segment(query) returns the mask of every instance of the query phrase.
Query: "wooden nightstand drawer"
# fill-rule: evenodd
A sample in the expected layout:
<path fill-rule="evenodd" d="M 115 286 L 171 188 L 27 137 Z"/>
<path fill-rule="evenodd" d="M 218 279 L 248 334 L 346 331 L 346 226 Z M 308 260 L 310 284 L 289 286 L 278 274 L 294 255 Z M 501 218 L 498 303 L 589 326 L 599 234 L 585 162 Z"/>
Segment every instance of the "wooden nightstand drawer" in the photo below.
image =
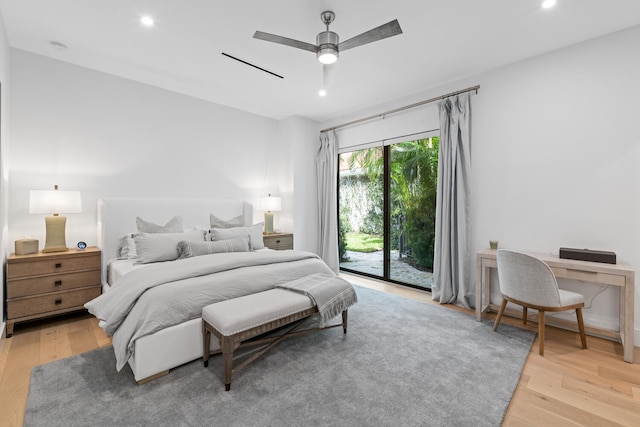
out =
<path fill-rule="evenodd" d="M 48 293 L 43 295 L 28 297 L 7 301 L 7 317 L 11 319 L 37 315 L 45 315 L 51 312 L 73 308 L 77 308 L 81 309 L 85 303 L 100 295 L 101 291 L 101 286 L 96 286 L 92 287 L 63 292 Z"/>
<path fill-rule="evenodd" d="M 100 269 L 101 264 L 100 253 L 98 253 L 75 255 L 77 256 L 59 256 L 41 259 L 35 259 L 29 256 L 17 257 L 7 266 L 7 279 L 19 278 L 47 274 L 53 274 L 64 273 L 81 270 Z"/>
<path fill-rule="evenodd" d="M 278 234 L 264 235 L 263 237 L 264 245 L 270 249 L 281 250 L 293 249 L 293 234 L 285 233 L 280 233 Z"/>
<path fill-rule="evenodd" d="M 64 291 L 84 287 L 91 285 L 100 285 L 101 277 L 100 270 L 85 271 L 73 273 L 52 275 L 22 279 L 7 280 L 7 298 L 15 298 L 32 295 L 38 295 L 43 293 Z"/>

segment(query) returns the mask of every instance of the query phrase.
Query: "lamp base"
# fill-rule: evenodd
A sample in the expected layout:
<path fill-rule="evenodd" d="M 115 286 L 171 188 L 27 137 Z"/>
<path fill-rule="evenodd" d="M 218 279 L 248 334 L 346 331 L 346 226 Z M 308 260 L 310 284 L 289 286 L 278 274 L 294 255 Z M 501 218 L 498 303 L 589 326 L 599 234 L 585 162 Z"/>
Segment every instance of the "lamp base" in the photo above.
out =
<path fill-rule="evenodd" d="M 46 231 L 45 247 L 42 251 L 43 253 L 58 252 L 62 252 L 70 250 L 66 246 L 66 216 L 53 215 L 45 217 Z"/>
<path fill-rule="evenodd" d="M 264 222 L 265 226 L 264 230 L 264 234 L 272 234 L 274 233 L 273 222 L 273 213 L 271 212 L 265 212 L 264 215 Z"/>

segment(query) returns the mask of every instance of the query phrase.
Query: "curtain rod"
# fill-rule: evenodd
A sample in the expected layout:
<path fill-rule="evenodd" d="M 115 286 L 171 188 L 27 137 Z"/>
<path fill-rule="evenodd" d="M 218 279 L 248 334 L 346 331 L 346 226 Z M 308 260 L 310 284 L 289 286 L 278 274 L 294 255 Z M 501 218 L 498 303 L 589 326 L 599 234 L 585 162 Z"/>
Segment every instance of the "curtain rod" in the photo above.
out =
<path fill-rule="evenodd" d="M 378 114 L 373 115 L 345 123 L 321 130 L 320 132 L 325 132 L 349 126 L 378 118 L 383 118 L 388 115 L 437 101 L 453 96 L 464 93 L 474 91 L 477 93 L 480 85 L 475 86 L 460 90 L 454 92 L 429 99 L 405 106 L 401 107 Z"/>

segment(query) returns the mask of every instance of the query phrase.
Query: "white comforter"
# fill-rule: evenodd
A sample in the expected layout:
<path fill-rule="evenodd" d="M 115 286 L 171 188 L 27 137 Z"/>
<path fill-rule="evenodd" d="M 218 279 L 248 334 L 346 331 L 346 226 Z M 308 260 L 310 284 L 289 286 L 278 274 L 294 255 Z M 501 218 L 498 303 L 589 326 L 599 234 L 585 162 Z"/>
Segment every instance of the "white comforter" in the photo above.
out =
<path fill-rule="evenodd" d="M 228 253 L 206 255 L 174 261 L 150 264 L 130 272 L 120 279 L 117 287 L 87 303 L 85 307 L 101 321 L 101 327 L 111 336 L 117 362 L 116 369 L 120 371 L 133 354 L 135 340 L 163 329 L 200 316 L 204 306 L 220 301 L 270 289 L 278 285 L 315 273 L 334 274 L 324 262 L 312 253 L 300 251 L 260 251 L 256 252 Z"/>

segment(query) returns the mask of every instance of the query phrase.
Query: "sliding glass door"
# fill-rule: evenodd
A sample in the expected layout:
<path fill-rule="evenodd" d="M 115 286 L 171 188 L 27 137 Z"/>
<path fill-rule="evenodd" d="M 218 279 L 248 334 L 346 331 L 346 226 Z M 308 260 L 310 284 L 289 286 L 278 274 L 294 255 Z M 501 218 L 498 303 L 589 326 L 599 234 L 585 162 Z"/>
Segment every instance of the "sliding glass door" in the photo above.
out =
<path fill-rule="evenodd" d="M 341 153 L 339 167 L 339 223 L 340 269 L 424 289 L 431 289 L 435 227 L 435 211 L 437 180 L 438 140 L 437 135 L 424 138 L 399 142 L 382 146 Z"/>
<path fill-rule="evenodd" d="M 349 270 L 380 278 L 384 278 L 384 175 L 381 170 L 384 158 L 382 146 L 339 154 L 339 242 L 340 266 Z"/>

